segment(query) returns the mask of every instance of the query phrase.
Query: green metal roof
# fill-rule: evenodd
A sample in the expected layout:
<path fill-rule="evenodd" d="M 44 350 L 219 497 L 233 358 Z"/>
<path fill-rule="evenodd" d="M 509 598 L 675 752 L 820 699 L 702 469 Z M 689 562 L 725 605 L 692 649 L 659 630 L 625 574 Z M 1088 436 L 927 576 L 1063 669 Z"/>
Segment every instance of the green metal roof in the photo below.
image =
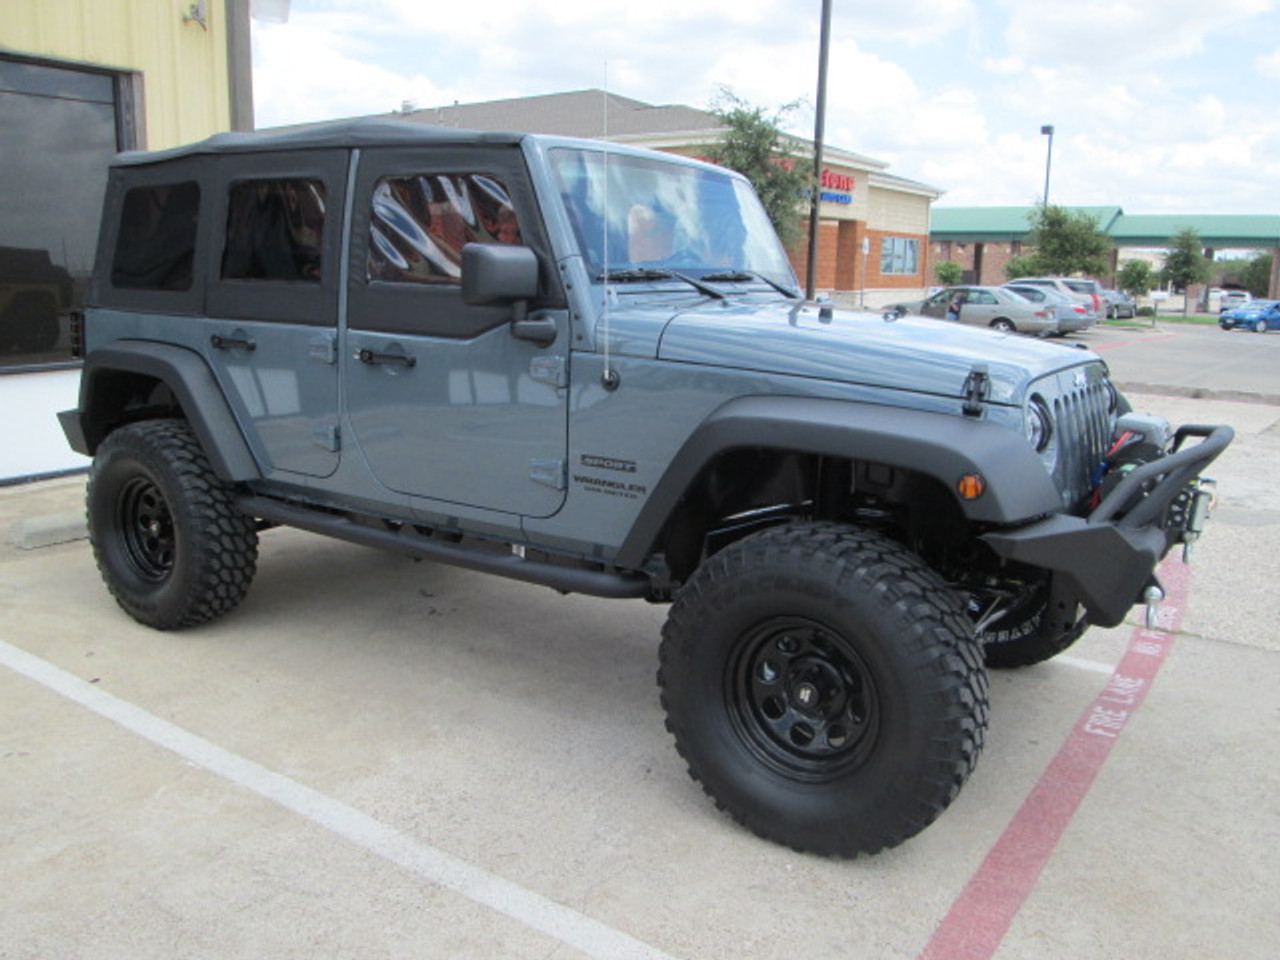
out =
<path fill-rule="evenodd" d="M 1280 215 L 1128 215 L 1118 206 L 1096 206 L 1092 207 L 1066 207 L 1068 211 L 1085 213 L 1095 218 L 1103 231 L 1109 235 L 1121 246 L 1167 246 L 1174 236 L 1188 228 L 1196 230 L 1206 247 L 1280 247 Z M 931 239 L 937 241 L 982 242 L 1007 242 L 1024 240 L 1029 230 L 1032 216 L 1038 208 L 1033 206 L 952 207 L 936 206 L 931 209 Z"/>
<path fill-rule="evenodd" d="M 1163 246 L 1171 238 L 1188 228 L 1196 230 L 1204 244 L 1211 247 L 1280 247 L 1280 216 L 1271 215 L 1123 215 L 1110 233 L 1121 246 Z"/>
<path fill-rule="evenodd" d="M 1031 218 L 1039 207 L 1033 206 L 984 207 L 950 207 L 934 206 L 931 210 L 931 238 L 935 240 L 949 240 L 967 242 L 1021 241 L 1030 230 Z M 1097 220 L 1103 230 L 1107 231 L 1113 222 L 1122 216 L 1122 208 L 1109 206 L 1091 206 L 1087 207 L 1066 207 L 1068 211 L 1087 214 Z"/>

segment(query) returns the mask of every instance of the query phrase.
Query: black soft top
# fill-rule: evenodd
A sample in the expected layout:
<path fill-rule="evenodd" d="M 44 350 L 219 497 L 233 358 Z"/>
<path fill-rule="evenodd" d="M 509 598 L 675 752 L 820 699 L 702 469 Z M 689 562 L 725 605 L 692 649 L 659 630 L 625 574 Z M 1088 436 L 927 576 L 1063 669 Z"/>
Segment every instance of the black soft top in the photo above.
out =
<path fill-rule="evenodd" d="M 136 166 L 195 156 L 289 150 L 378 147 L 387 146 L 505 144 L 516 145 L 530 135 L 523 133 L 489 132 L 445 128 L 386 118 L 368 118 L 310 125 L 296 128 L 247 133 L 220 133 L 201 141 L 161 151 L 130 151 L 118 155 L 114 163 L 118 166 Z"/>

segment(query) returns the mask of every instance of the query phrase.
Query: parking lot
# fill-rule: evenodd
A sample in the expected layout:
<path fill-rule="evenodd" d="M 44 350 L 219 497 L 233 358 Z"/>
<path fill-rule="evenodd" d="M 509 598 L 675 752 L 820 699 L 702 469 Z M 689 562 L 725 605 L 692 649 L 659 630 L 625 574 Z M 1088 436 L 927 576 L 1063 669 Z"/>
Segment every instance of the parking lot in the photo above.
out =
<path fill-rule="evenodd" d="M 1087 633 L 1065 656 L 1036 668 L 992 674 L 990 735 L 976 773 L 943 818 L 907 844 L 870 859 L 833 862 L 760 842 L 720 813 L 687 775 L 666 731 L 654 681 L 662 607 L 576 597 L 279 529 L 263 534 L 258 576 L 245 605 L 218 623 L 178 634 L 157 634 L 130 621 L 105 592 L 84 539 L 60 541 L 80 509 L 82 477 L 0 489 L 0 530 L 14 532 L 0 550 L 0 812 L 8 826 L 0 850 L 0 958 L 230 957 L 679 958 L 1255 958 L 1274 957 L 1280 872 L 1280 635 L 1274 552 L 1280 517 L 1280 409 L 1250 374 L 1208 364 L 1223 384 L 1187 385 L 1134 360 L 1183 336 L 1237 343 L 1244 364 L 1280 340 L 1209 331 L 1088 334 L 1121 381 L 1146 386 L 1133 405 L 1180 422 L 1230 422 L 1237 440 L 1214 467 L 1222 499 L 1190 568 L 1171 558 L 1164 569 L 1171 596 L 1154 631 L 1138 622 Z"/>

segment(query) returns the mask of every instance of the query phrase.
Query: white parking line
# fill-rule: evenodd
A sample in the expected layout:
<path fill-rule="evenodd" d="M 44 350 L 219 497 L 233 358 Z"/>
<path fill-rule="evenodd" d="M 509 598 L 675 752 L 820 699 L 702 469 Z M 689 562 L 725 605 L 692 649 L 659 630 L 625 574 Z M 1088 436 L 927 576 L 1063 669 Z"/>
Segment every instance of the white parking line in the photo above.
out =
<path fill-rule="evenodd" d="M 0 640 L 0 664 L 133 733 L 352 842 L 367 851 L 590 956 L 607 960 L 672 960 L 671 956 L 630 936 L 429 845 L 417 841 L 343 803 L 226 750 L 132 704 L 103 691 L 45 661 Z"/>
<path fill-rule="evenodd" d="M 1115 665 L 1092 660 L 1063 655 L 1057 655 L 1051 662 L 1091 672 L 1110 676 L 1115 669 Z"/>

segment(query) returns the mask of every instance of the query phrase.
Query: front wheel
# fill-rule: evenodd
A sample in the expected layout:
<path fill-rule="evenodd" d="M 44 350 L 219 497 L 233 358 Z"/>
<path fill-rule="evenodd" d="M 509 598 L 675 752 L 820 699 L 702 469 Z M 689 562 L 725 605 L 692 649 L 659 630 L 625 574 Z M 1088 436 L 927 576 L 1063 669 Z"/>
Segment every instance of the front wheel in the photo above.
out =
<path fill-rule="evenodd" d="M 953 800 L 975 765 L 985 735 L 988 707 L 986 674 L 958 597 L 908 550 L 873 532 L 832 524 L 793 524 L 748 536 L 705 561 L 676 597 L 663 632 L 659 678 L 668 726 L 691 774 L 723 810 L 761 836 L 799 850 L 841 856 L 871 853 L 899 844 L 929 825 Z"/>
<path fill-rule="evenodd" d="M 188 627 L 214 619 L 235 607 L 246 594 L 256 569 L 257 535 L 254 519 L 235 510 L 229 489 L 214 473 L 190 427 L 180 420 L 157 420 L 127 425 L 111 433 L 97 450 L 89 478 L 87 501 L 90 540 L 104 581 L 119 605 L 137 621 L 162 630 Z"/>
<path fill-rule="evenodd" d="M 1255 332 L 1260 333 L 1266 333 L 1268 328 L 1267 321 L 1263 319 L 1255 320 L 1254 328 Z"/>

